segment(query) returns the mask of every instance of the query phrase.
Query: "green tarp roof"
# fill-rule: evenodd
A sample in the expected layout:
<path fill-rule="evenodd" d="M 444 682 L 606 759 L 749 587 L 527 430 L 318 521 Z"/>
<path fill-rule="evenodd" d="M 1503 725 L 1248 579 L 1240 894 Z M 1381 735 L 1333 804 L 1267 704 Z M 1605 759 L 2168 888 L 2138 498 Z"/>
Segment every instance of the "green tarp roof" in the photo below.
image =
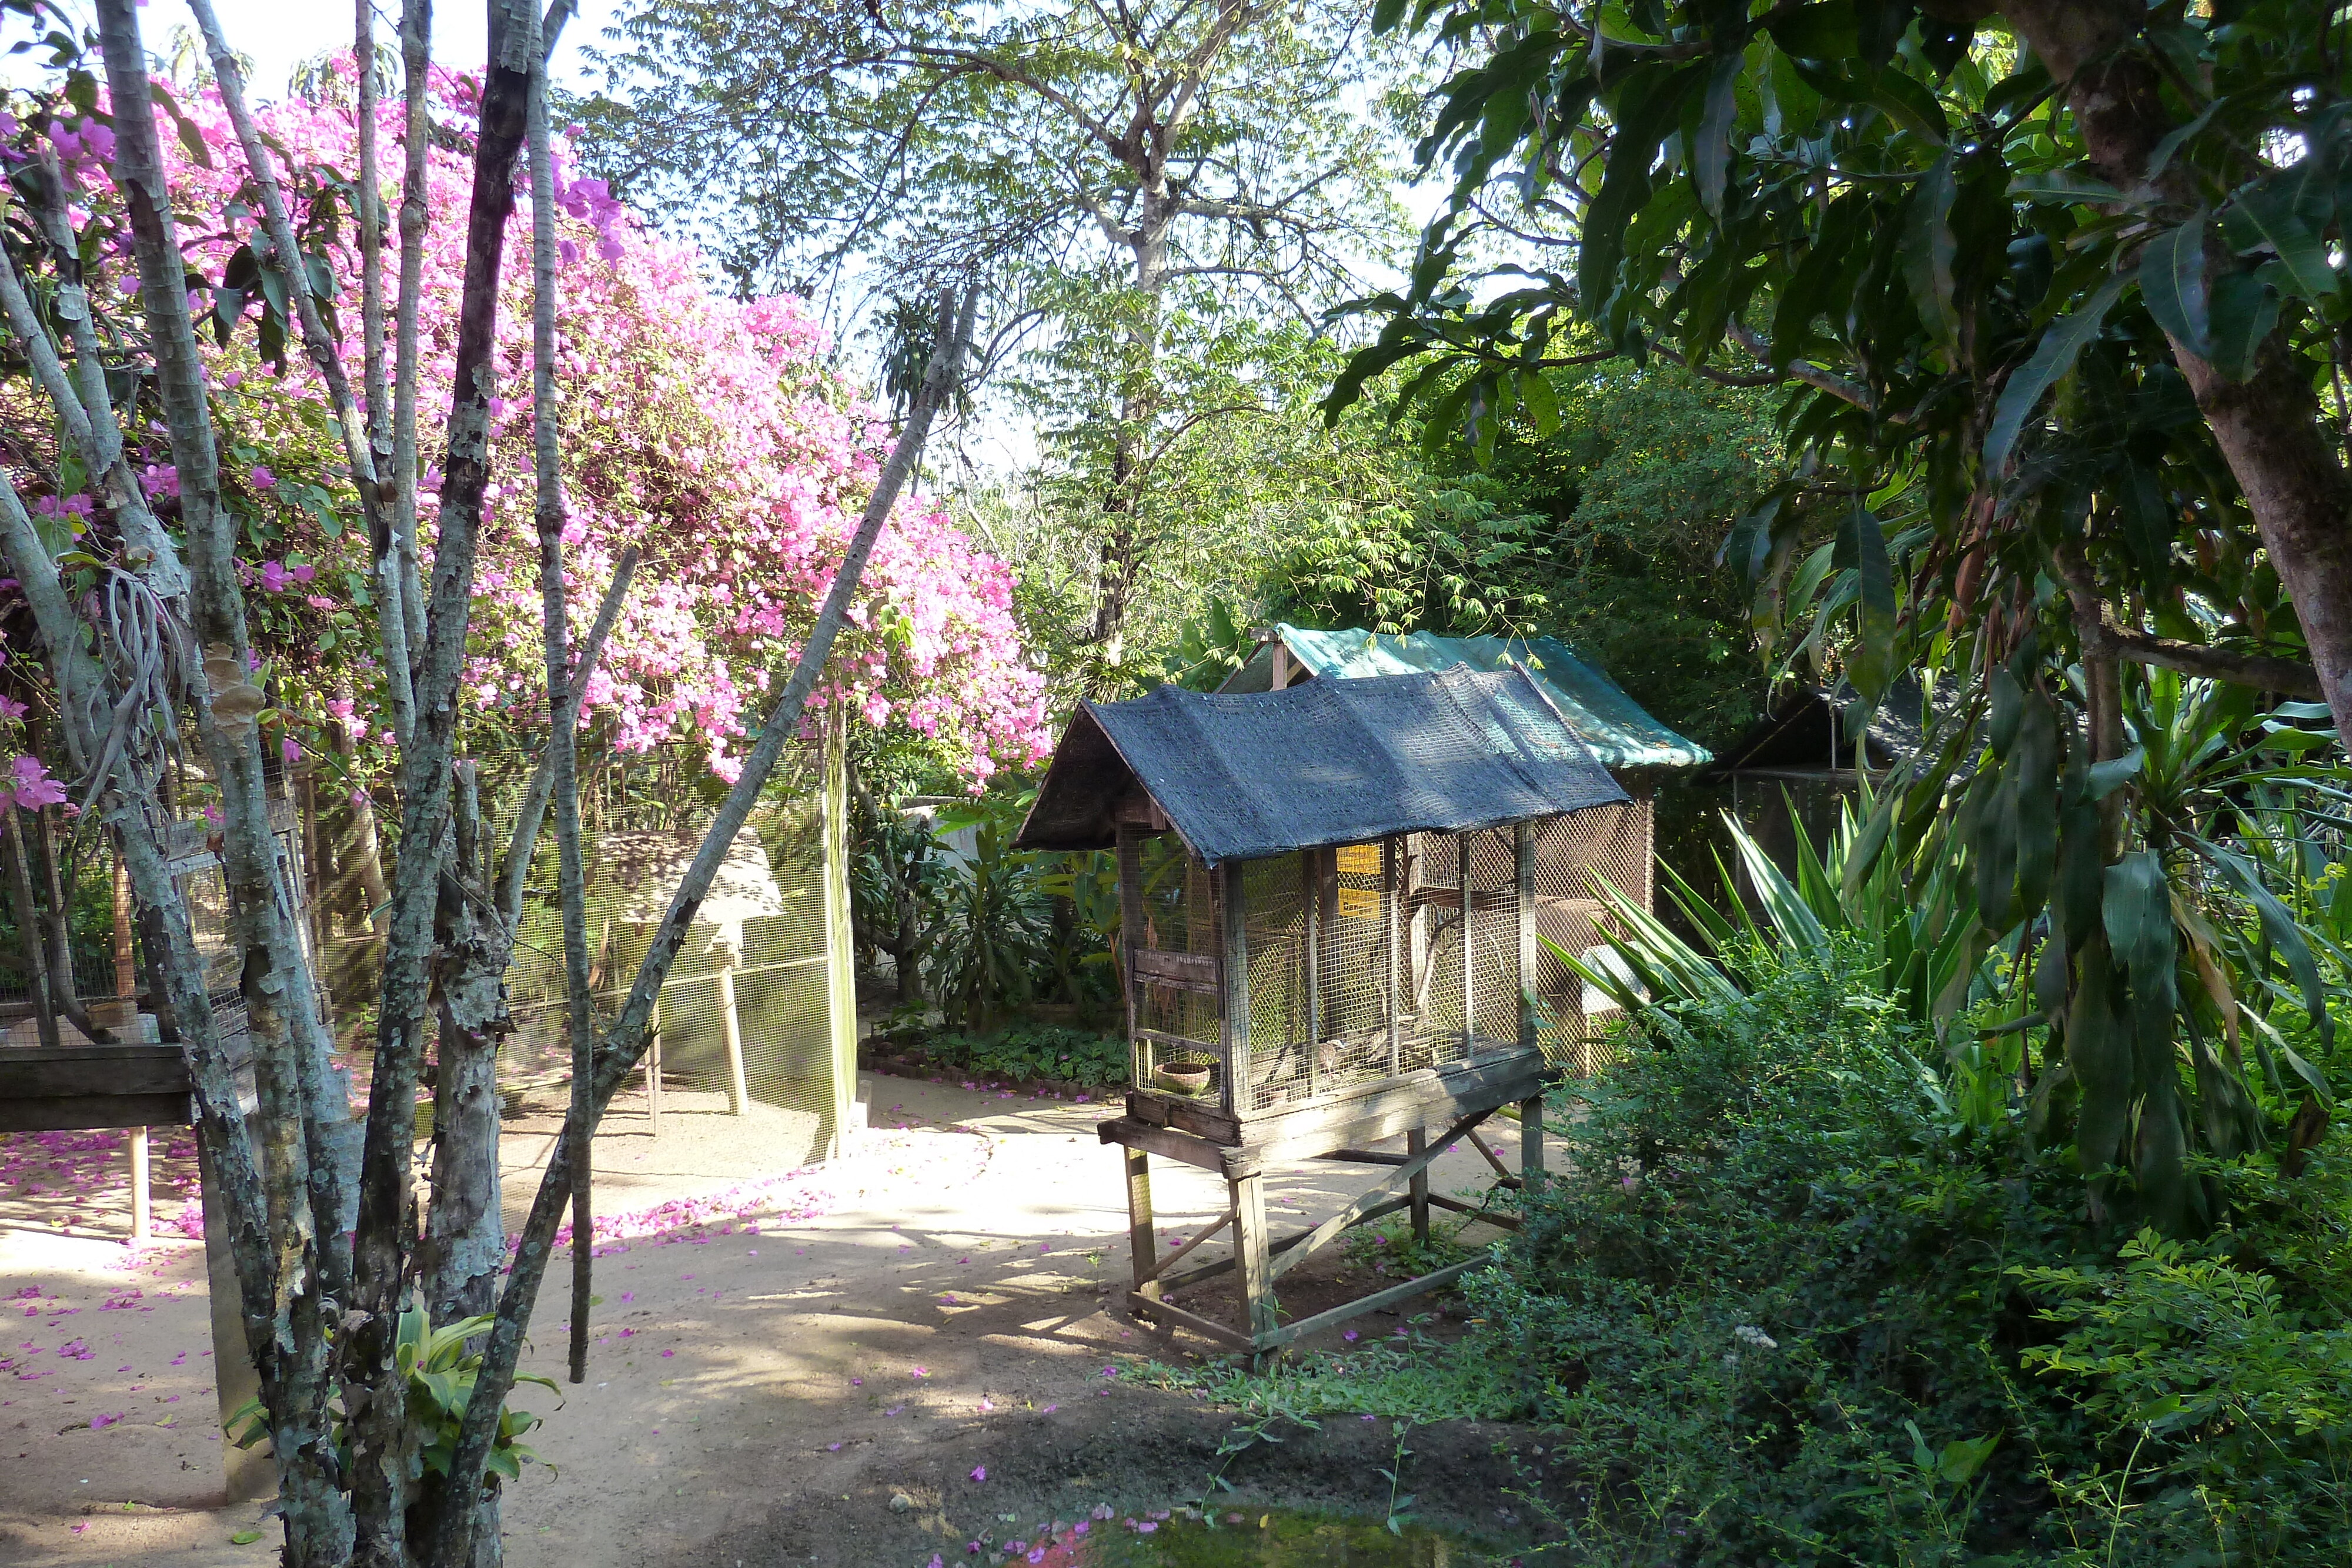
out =
<path fill-rule="evenodd" d="M 1606 768 L 1696 768 L 1711 761 L 1711 752 L 1662 725 L 1608 677 L 1555 638 L 1444 637 L 1422 631 L 1395 637 L 1360 630 L 1318 631 L 1282 623 L 1274 634 L 1303 667 L 1318 676 L 1343 679 L 1446 670 L 1464 664 L 1481 673 L 1506 669 L 1515 663 L 1527 667 L 1573 732 Z M 1236 693 L 1268 690 L 1272 683 L 1273 643 L 1267 643 L 1220 689 Z"/>

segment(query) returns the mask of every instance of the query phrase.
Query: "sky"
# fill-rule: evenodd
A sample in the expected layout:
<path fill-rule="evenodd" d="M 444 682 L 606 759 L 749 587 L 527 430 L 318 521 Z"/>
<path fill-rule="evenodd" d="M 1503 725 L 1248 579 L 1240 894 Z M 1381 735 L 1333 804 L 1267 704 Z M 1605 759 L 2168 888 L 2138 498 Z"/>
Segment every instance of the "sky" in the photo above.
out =
<path fill-rule="evenodd" d="M 351 47 L 356 14 L 352 4 L 329 0 L 213 0 L 230 46 L 254 59 L 253 84 L 257 95 L 272 98 L 284 91 L 293 67 L 327 50 Z M 435 5 L 434 57 L 439 63 L 458 68 L 480 68 L 487 55 L 488 0 L 443 0 Z M 611 22 L 618 8 L 614 0 L 581 0 L 577 15 L 567 26 L 551 68 L 558 86 L 579 86 L 584 63 L 581 51 Z M 147 0 L 142 19 L 151 49 L 160 51 L 174 26 L 194 24 L 183 0 Z M 400 7 L 397 0 L 376 0 L 376 32 L 381 42 L 396 47 Z"/>

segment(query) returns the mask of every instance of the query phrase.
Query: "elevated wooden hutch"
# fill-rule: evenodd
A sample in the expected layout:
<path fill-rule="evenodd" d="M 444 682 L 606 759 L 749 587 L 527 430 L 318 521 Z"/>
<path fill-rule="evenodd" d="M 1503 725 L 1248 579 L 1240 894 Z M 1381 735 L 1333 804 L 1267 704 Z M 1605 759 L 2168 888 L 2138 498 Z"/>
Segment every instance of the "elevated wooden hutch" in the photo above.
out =
<path fill-rule="evenodd" d="M 1018 842 L 1026 849 L 1117 849 L 1132 1079 L 1124 1114 L 1101 1124 L 1100 1137 L 1125 1149 L 1138 1309 L 1254 1354 L 1437 1286 L 1471 1265 L 1439 1270 L 1297 1322 L 1279 1322 L 1274 1281 L 1347 1228 L 1407 1208 L 1424 1235 L 1429 1207 L 1470 1207 L 1428 1190 L 1427 1166 L 1440 1150 L 1467 1136 L 1513 1185 L 1540 1170 L 1547 953 L 1538 938 L 1559 926 L 1573 899 L 1547 893 L 1538 869 L 1578 861 L 1583 813 L 1606 813 L 1627 800 L 1524 670 L 1456 670 L 1212 695 L 1167 687 L 1131 703 L 1086 704 L 1063 739 Z M 1386 1167 L 1384 1180 L 1318 1227 L 1276 1241 L 1267 1235 L 1261 1175 L 1276 1162 L 1338 1158 Z M 1154 1243 L 1148 1163 L 1153 1154 L 1219 1173 L 1230 1187 L 1227 1215 L 1164 1260 Z M 1168 1291 L 1236 1270 L 1250 1327 L 1244 1335 L 1167 1303 Z M 1522 1105 L 1522 1174 L 1515 1177 L 1475 1130 L 1499 1108 Z M 1230 1228 L 1234 1257 L 1179 1270 L 1188 1253 Z M 1402 1135 L 1402 1155 L 1368 1147 Z"/>

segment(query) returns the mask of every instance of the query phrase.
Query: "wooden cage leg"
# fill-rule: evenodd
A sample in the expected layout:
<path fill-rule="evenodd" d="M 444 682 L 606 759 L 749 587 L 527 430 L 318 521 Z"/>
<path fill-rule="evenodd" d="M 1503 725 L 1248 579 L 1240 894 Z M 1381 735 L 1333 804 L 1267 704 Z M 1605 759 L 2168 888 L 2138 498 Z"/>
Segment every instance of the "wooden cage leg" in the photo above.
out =
<path fill-rule="evenodd" d="M 129 1147 L 131 1186 L 131 1236 L 134 1242 L 146 1242 L 152 1234 L 152 1211 L 149 1127 L 141 1126 L 130 1129 Z"/>
<path fill-rule="evenodd" d="M 740 1116 L 747 1113 L 749 1096 L 732 965 L 719 970 L 719 1001 L 728 1062 L 730 1113 Z"/>
<path fill-rule="evenodd" d="M 1542 1184 L 1545 1173 L 1545 1155 L 1543 1142 L 1544 1102 L 1540 1094 L 1520 1103 L 1522 1172 L 1522 1191 L 1532 1192 Z"/>
<path fill-rule="evenodd" d="M 1157 1245 L 1148 1169 L 1149 1155 L 1140 1148 L 1123 1147 L 1132 1267 L 1136 1291 L 1145 1293 L 1158 1269 Z"/>
<path fill-rule="evenodd" d="M 1232 1200 L 1236 1220 L 1235 1246 L 1241 1291 L 1247 1315 L 1247 1331 L 1253 1342 L 1260 1344 L 1279 1327 L 1264 1200 L 1262 1175 L 1251 1174 L 1230 1183 Z"/>
<path fill-rule="evenodd" d="M 1430 1196 L 1427 1167 L 1423 1166 L 1410 1178 L 1409 1192 L 1412 1227 L 1416 1245 L 1426 1248 L 1430 1239 Z M 1426 1148 L 1427 1131 L 1425 1127 L 1415 1127 L 1405 1134 L 1408 1157 L 1421 1155 Z"/>

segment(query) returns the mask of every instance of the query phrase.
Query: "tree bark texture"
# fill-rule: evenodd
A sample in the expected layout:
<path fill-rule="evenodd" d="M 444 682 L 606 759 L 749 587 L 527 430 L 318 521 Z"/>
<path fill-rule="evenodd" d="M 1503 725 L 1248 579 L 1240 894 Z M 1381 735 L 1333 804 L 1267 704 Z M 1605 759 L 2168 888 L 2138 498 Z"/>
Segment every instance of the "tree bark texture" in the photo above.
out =
<path fill-rule="evenodd" d="M 2263 348 L 2248 380 L 2233 382 L 2177 339 L 2173 353 L 2240 487 L 2264 546 L 2294 604 L 2338 731 L 2352 736 L 2352 484 L 2321 421 L 2317 399 L 2307 373 L 2285 352 L 2282 330 Z M 2062 85 L 2099 175 L 2127 193 L 2144 186 L 2156 146 L 2178 126 L 2162 100 L 2158 71 L 2135 43 L 2148 16 L 2137 0 L 2008 0 L 2001 10 Z M 2157 193 L 2188 212 L 2199 203 L 2178 162 L 2159 176 Z"/>
<path fill-rule="evenodd" d="M 437 543 L 424 645 L 415 664 L 415 723 L 401 762 L 402 837 L 392 901 L 362 1176 L 357 1249 L 360 1302 L 370 1317 L 350 1339 L 345 1386 L 353 1462 L 353 1503 L 362 1563 L 404 1563 L 406 1449 L 414 1439 L 404 1420 L 405 1391 L 393 1355 L 393 1331 L 407 1281 L 415 1231 L 412 1206 L 414 1116 L 441 869 L 437 852 L 451 817 L 451 757 L 484 492 L 489 476 L 488 402 L 496 384 L 496 312 L 507 225 L 513 210 L 515 164 L 523 141 L 536 15 L 520 0 L 494 0 L 476 148 Z"/>
<path fill-rule="evenodd" d="M 244 955 L 243 988 L 254 1052 L 273 1291 L 287 1331 L 262 1375 L 279 1396 L 270 1406 L 273 1445 L 279 1463 L 289 1551 L 298 1561 L 341 1559 L 350 1526 L 325 1435 L 329 1305 L 324 1288 L 341 1270 L 320 1258 L 322 1227 L 340 1223 L 340 1194 L 329 1149 L 315 1146 L 333 1075 L 305 963 L 287 921 L 275 841 L 269 829 L 256 718 L 268 701 L 254 683 L 231 535 L 219 505 L 217 462 L 181 256 L 163 170 L 134 0 L 99 0 L 100 32 L 118 133 L 113 172 L 132 234 L 160 397 L 181 483 L 182 514 L 192 554 L 192 620 L 206 655 L 204 680 L 195 684 L 201 733 L 224 799 L 223 866 L 229 896 L 232 941 Z"/>
<path fill-rule="evenodd" d="M 975 281 L 943 303 L 940 319 L 956 322 L 934 353 L 898 441 L 885 465 L 795 667 L 657 926 L 622 1011 L 599 1044 L 593 1089 L 593 1118 L 583 1130 L 568 1125 L 557 1142 L 526 1222 L 450 1467 L 453 1479 L 479 1476 L 488 1457 L 559 1226 L 568 1204 L 576 1145 L 587 1140 L 620 1083 L 644 1055 L 655 1000 L 722 861 L 787 744 L 799 730 L 808 696 L 824 668 L 877 539 L 922 448 L 932 422 L 956 380 L 975 324 L 980 288 Z M 469 1545 L 458 1511 L 448 1511 L 425 1560 L 431 1568 L 458 1568 L 467 1562 Z"/>

